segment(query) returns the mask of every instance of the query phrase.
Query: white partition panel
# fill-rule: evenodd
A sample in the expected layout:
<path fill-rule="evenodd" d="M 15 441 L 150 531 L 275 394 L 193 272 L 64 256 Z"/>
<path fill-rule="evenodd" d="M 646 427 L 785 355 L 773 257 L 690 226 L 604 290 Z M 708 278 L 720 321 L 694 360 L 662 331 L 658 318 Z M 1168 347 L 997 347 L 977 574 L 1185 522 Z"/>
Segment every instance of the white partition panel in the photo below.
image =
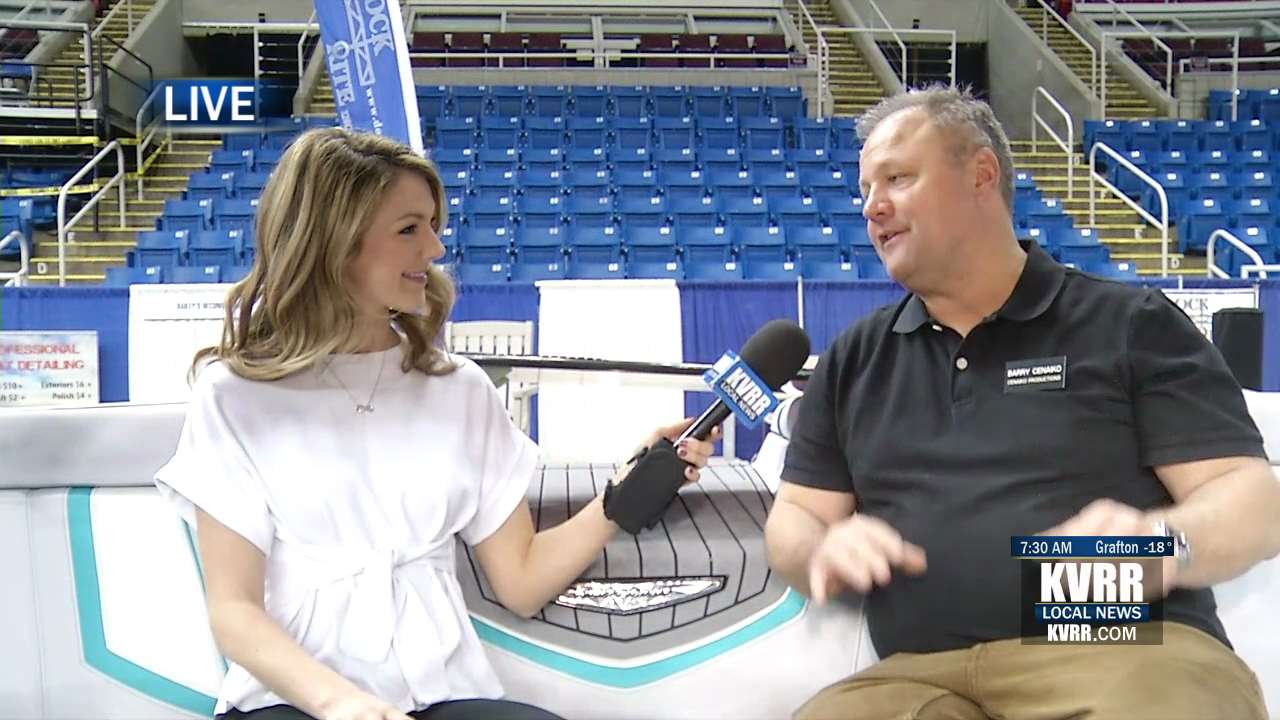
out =
<path fill-rule="evenodd" d="M 682 340 L 679 292 L 674 280 L 574 280 L 540 282 L 539 355 L 585 357 L 614 360 L 682 362 Z M 678 420 L 683 414 L 683 391 L 646 385 L 628 386 L 626 375 L 619 373 L 595 373 L 579 380 L 543 380 L 538 387 L 538 441 L 547 462 L 604 462 L 622 460 L 658 425 Z"/>
<path fill-rule="evenodd" d="M 196 350 L 219 342 L 223 326 L 225 299 L 231 286 L 223 284 L 197 285 L 133 285 L 130 289 L 129 330 L 129 398 L 132 403 L 182 402 L 188 399 L 190 391 L 187 375 Z"/>

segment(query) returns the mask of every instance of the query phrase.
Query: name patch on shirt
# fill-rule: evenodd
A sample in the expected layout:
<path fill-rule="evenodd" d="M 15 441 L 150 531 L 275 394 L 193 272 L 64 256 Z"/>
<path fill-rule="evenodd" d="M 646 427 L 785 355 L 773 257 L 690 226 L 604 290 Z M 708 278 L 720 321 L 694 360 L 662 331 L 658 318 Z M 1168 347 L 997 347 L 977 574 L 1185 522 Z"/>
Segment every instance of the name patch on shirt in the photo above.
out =
<path fill-rule="evenodd" d="M 1065 379 L 1067 364 L 1065 356 L 1051 357 L 1006 362 L 1006 372 L 1003 389 L 1006 393 L 1015 392 L 1065 389 Z"/>

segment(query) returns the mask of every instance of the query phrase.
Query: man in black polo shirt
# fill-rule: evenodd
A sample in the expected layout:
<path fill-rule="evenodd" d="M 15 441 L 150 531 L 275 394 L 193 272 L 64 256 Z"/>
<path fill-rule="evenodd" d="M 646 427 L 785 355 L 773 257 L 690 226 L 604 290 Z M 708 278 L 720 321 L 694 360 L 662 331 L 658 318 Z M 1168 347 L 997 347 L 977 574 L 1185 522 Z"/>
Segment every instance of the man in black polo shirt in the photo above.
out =
<path fill-rule="evenodd" d="M 806 390 L 766 533 L 771 566 L 819 603 L 846 590 L 867 594 L 865 610 L 880 663 L 822 691 L 799 711 L 799 718 L 1265 718 L 1257 679 L 1230 649 L 1209 588 L 1280 552 L 1280 492 L 1239 389 L 1218 353 L 1163 293 L 1099 279 L 1061 266 L 1035 244 L 1018 242 L 1012 224 L 1012 161 L 1007 139 L 987 105 L 955 90 L 933 88 L 889 98 L 863 116 L 860 180 L 869 234 L 890 275 L 911 291 L 905 300 L 871 314 L 842 334 L 824 354 Z M 1010 536 L 1043 533 L 1075 535 L 1153 535 L 1158 524 L 1179 539 L 1179 556 L 1163 563 L 1166 598 L 1162 646 L 1032 645 L 1020 641 L 1020 562 L 1010 557 Z"/>

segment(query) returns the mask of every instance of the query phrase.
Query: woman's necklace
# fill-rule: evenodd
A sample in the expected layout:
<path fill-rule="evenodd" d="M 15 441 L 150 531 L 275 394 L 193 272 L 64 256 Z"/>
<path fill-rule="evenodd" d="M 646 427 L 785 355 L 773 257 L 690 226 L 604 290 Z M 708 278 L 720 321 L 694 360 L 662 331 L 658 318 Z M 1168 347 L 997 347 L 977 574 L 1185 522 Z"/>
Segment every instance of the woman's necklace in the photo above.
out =
<path fill-rule="evenodd" d="M 371 413 L 375 410 L 372 402 L 378 388 L 385 366 L 386 356 L 390 352 L 384 352 L 379 366 L 379 370 L 372 389 L 366 402 L 362 404 L 355 396 L 332 368 L 332 359 L 326 367 L 329 373 L 338 383 L 354 404 L 354 412 L 359 415 Z"/>

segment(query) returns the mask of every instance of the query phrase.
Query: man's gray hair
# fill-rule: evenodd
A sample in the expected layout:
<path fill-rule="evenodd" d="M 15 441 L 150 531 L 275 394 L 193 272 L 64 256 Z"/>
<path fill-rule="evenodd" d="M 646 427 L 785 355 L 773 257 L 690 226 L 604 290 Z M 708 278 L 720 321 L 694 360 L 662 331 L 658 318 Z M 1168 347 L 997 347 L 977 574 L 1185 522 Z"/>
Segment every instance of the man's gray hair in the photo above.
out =
<path fill-rule="evenodd" d="M 857 133 L 864 142 L 883 121 L 899 112 L 918 109 L 923 111 L 930 121 L 953 138 L 952 152 L 958 161 L 966 160 L 980 148 L 990 148 L 1000 164 L 1000 191 L 1007 207 L 1012 213 L 1014 196 L 1013 159 L 1008 138 L 988 104 L 974 97 L 968 88 L 957 89 L 942 85 L 931 85 L 886 98 L 869 109 L 857 121 Z"/>

